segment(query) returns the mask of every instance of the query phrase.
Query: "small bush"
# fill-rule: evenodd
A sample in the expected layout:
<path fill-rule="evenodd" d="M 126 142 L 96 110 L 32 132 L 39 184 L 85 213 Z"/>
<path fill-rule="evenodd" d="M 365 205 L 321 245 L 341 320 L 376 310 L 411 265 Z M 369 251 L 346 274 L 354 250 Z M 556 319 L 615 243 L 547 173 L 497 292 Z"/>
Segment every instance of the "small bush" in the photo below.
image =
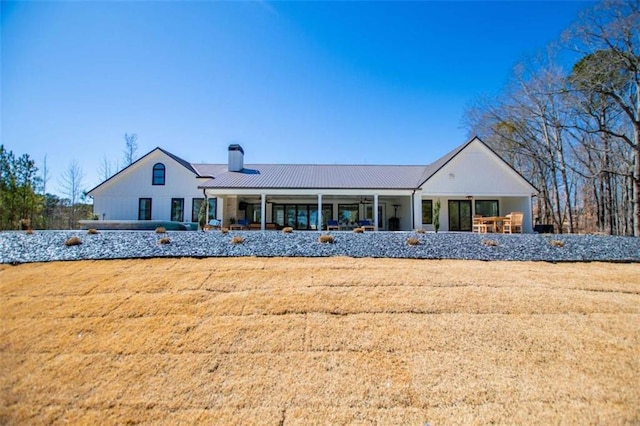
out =
<path fill-rule="evenodd" d="M 353 231 L 355 233 L 364 233 L 364 228 L 360 227 L 356 227 L 358 228 L 354 228 Z"/>
<path fill-rule="evenodd" d="M 494 240 L 484 240 L 483 239 L 482 244 L 488 247 L 493 247 L 498 246 L 498 242 Z"/>
<path fill-rule="evenodd" d="M 244 240 L 241 236 L 234 236 L 231 240 L 230 242 L 233 244 L 241 244 L 245 241 Z"/>
<path fill-rule="evenodd" d="M 166 229 L 163 227 L 157 227 L 155 230 L 156 233 L 161 234 L 166 233 Z"/>
<path fill-rule="evenodd" d="M 32 235 L 34 233 L 33 229 L 30 228 L 28 229 L 24 232 L 28 235 Z"/>
<path fill-rule="evenodd" d="M 330 244 L 334 243 L 334 237 L 331 235 L 324 234 L 319 236 L 319 242 L 321 243 L 325 243 Z"/>
<path fill-rule="evenodd" d="M 291 227 L 284 227 L 282 230 L 283 233 L 291 233 L 293 232 L 293 228 Z"/>
<path fill-rule="evenodd" d="M 412 237 L 411 237 L 407 239 L 407 244 L 412 246 L 419 245 L 420 243 L 419 239 Z"/>
<path fill-rule="evenodd" d="M 91 235 L 98 234 L 99 232 L 98 230 L 94 228 L 89 228 L 91 229 L 88 229 L 87 233 Z"/>
<path fill-rule="evenodd" d="M 82 244 L 81 240 L 76 236 L 72 237 L 71 237 L 64 242 L 65 246 L 74 246 Z"/>
<path fill-rule="evenodd" d="M 414 231 L 419 234 L 424 234 L 425 232 L 426 231 L 422 228 L 419 228 Z"/>
<path fill-rule="evenodd" d="M 556 247 L 563 247 L 565 246 L 565 242 L 560 240 L 551 240 L 550 242 L 551 246 Z"/>
<path fill-rule="evenodd" d="M 220 228 L 222 229 L 220 230 L 222 234 L 227 234 L 229 231 L 229 229 L 225 227 L 222 227 L 224 228 Z"/>
<path fill-rule="evenodd" d="M 170 239 L 167 237 L 162 237 L 164 238 L 160 238 L 159 243 L 163 245 L 171 244 L 170 243 Z"/>

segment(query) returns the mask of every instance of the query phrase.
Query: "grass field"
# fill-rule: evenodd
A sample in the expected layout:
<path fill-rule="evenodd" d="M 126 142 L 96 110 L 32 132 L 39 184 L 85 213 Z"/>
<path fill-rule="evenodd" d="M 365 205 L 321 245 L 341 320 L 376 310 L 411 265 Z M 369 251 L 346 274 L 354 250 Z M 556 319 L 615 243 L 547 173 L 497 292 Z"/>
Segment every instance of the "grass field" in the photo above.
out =
<path fill-rule="evenodd" d="M 176 424 L 413 424 L 417 425 L 509 423 L 532 424 L 640 424 L 640 264 L 581 263 L 577 264 L 329 258 L 213 258 L 59 262 L 0 267 L 0 424 L 120 424 L 131 423 Z"/>

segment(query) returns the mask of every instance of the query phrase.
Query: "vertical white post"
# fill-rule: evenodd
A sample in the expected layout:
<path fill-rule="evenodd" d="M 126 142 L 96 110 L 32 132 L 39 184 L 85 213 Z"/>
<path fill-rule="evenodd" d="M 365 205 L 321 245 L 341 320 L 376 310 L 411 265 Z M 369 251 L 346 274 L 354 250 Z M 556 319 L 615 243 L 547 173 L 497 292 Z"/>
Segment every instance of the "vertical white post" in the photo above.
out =
<path fill-rule="evenodd" d="M 412 225 L 413 229 L 419 229 L 423 227 L 422 222 L 422 193 L 416 190 L 412 196 L 413 211 L 412 220 Z"/>
<path fill-rule="evenodd" d="M 266 219 L 266 194 L 261 194 L 261 229 L 263 232 L 266 228 L 266 223 L 265 225 Z"/>
<path fill-rule="evenodd" d="M 216 199 L 216 209 L 217 207 L 216 216 L 216 220 L 217 218 L 220 222 L 222 228 L 224 222 L 223 221 L 225 213 L 225 199 L 221 197 L 218 196 Z"/>
<path fill-rule="evenodd" d="M 379 205 L 378 198 L 378 194 L 374 194 L 374 202 L 373 206 L 374 212 L 373 211 L 374 229 L 376 231 L 378 231 L 378 224 L 379 220 L 378 211 L 378 203 Z"/>
<path fill-rule="evenodd" d="M 320 231 L 322 230 L 323 219 L 322 214 L 323 214 L 322 205 L 322 195 L 320 192 L 317 197 L 318 197 L 318 204 L 317 225 L 317 230 Z"/>

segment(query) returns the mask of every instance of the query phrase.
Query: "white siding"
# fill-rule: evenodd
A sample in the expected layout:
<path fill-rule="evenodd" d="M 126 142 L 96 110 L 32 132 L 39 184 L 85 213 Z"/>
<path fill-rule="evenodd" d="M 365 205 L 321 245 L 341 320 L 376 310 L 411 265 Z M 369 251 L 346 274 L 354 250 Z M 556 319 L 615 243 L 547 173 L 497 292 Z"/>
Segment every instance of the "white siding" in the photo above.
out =
<path fill-rule="evenodd" d="M 476 196 L 530 196 L 535 190 L 509 166 L 500 159 L 489 149 L 478 141 L 473 141 L 447 164 L 429 179 L 421 188 L 423 193 L 432 196 L 443 195 Z"/>
<path fill-rule="evenodd" d="M 152 198 L 152 220 L 171 220 L 171 198 L 184 198 L 184 222 L 191 221 L 192 198 L 204 198 L 202 191 L 197 188 L 199 182 L 195 174 L 159 150 L 156 150 L 120 173 L 91 192 L 94 199 L 94 212 L 100 219 L 115 220 L 138 220 L 138 199 L 143 198 Z M 152 175 L 153 167 L 157 162 L 165 165 L 165 185 L 152 185 Z"/>
<path fill-rule="evenodd" d="M 428 180 L 421 188 L 422 198 L 433 200 L 434 204 L 437 199 L 441 201 L 440 222 L 440 230 L 449 231 L 449 223 L 448 200 L 466 200 L 468 195 L 474 200 L 490 199 L 499 201 L 501 216 L 514 211 L 524 211 L 524 232 L 532 232 L 532 224 L 530 199 L 535 190 L 528 182 L 482 143 L 474 140 Z M 432 226 L 424 225 L 425 229 L 433 230 Z M 421 207 L 416 206 L 416 210 L 420 210 L 421 215 Z M 472 202 L 472 210 L 476 203 Z"/>

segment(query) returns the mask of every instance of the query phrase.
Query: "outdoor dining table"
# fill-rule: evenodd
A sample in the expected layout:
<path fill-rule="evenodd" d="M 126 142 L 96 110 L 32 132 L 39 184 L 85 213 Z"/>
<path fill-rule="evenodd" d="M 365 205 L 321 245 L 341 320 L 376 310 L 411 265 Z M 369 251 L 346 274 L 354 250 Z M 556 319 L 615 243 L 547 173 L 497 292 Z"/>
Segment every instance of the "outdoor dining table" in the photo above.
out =
<path fill-rule="evenodd" d="M 509 218 L 505 216 L 491 216 L 483 217 L 485 216 L 477 218 L 482 222 L 480 223 L 482 223 L 487 225 L 487 229 L 491 232 L 497 232 L 498 230 L 498 224 L 502 222 L 507 219 Z"/>

